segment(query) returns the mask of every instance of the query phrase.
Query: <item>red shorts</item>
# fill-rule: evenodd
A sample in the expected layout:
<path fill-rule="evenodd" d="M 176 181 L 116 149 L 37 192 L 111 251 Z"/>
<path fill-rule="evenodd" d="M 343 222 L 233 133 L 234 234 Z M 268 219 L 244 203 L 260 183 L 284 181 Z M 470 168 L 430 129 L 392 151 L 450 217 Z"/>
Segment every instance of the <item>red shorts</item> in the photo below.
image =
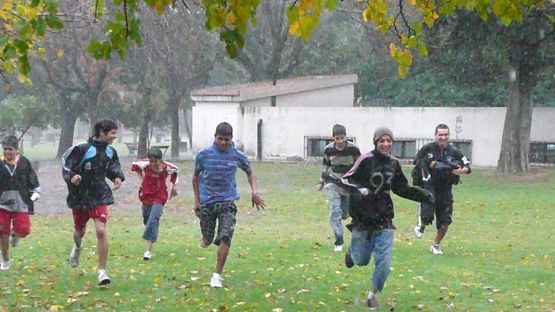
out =
<path fill-rule="evenodd" d="M 31 227 L 30 218 L 28 213 L 20 212 L 14 212 L 0 209 L 0 235 L 9 235 L 12 228 L 12 222 L 13 224 L 13 231 L 19 236 L 27 236 L 31 231 Z"/>
<path fill-rule="evenodd" d="M 103 223 L 107 223 L 108 215 L 108 205 L 99 205 L 90 210 L 72 209 L 72 211 L 74 222 L 74 227 L 76 231 L 84 230 L 89 219 L 93 219 L 98 220 Z"/>

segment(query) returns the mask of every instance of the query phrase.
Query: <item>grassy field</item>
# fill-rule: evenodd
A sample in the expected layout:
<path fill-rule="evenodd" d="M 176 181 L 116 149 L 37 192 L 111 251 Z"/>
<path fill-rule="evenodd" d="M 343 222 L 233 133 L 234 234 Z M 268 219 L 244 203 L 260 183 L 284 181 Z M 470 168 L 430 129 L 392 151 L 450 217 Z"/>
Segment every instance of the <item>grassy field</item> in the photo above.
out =
<path fill-rule="evenodd" d="M 30 147 L 29 143 L 26 143 L 23 149 L 23 152 L 26 157 L 31 160 L 38 161 L 51 160 L 55 159 L 58 147 L 57 142 L 43 142 Z M 114 148 L 118 151 L 118 156 L 128 156 L 129 152 L 125 144 L 117 142 L 113 144 Z M 81 142 L 75 142 L 76 144 Z"/>
<path fill-rule="evenodd" d="M 208 282 L 214 267 L 216 248 L 198 248 L 200 234 L 198 222 L 190 213 L 191 197 L 179 198 L 169 204 L 162 220 L 160 242 L 155 245 L 154 256 L 150 262 L 143 261 L 144 243 L 140 237 L 143 228 L 139 213 L 112 213 L 109 223 L 110 251 L 108 271 L 114 282 L 107 287 L 97 287 L 95 269 L 97 259 L 94 234 L 91 226 L 84 242 L 85 249 L 78 269 L 69 268 L 66 260 L 72 245 L 70 215 L 54 216 L 33 216 L 33 234 L 12 251 L 12 270 L 0 273 L 0 311 L 89 310 L 156 311 L 365 311 L 364 298 L 369 288 L 373 265 L 348 269 L 343 266 L 343 255 L 332 251 L 332 233 L 327 221 L 328 211 L 325 195 L 314 191 L 320 168 L 316 165 L 255 163 L 254 167 L 259 179 L 261 192 L 269 207 L 263 212 L 249 207 L 245 175 L 238 180 L 244 195 L 239 204 L 238 224 L 223 278 L 225 289 L 210 289 Z M 476 170 L 455 189 L 455 220 L 443 244 L 444 256 L 433 256 L 428 250 L 435 231 L 430 226 L 422 240 L 415 239 L 411 231 L 416 219 L 416 203 L 396 197 L 396 233 L 391 274 L 382 293 L 378 297 L 382 310 L 408 311 L 412 310 L 435 311 L 554 311 L 555 251 L 555 231 L 553 225 L 555 218 L 555 171 L 518 178 L 501 178 L 486 170 Z M 191 163 L 184 163 L 182 172 L 191 172 Z"/>

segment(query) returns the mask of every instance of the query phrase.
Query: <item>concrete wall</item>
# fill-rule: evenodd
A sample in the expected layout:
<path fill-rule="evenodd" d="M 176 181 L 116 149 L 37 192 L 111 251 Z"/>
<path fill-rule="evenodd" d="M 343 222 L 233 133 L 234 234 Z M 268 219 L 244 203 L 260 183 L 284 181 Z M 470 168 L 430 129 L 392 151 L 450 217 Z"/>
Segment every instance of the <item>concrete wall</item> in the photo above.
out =
<path fill-rule="evenodd" d="M 338 122 L 346 126 L 348 136 L 356 137 L 356 142 L 363 152 L 373 149 L 371 139 L 374 129 L 380 126 L 389 126 L 393 131 L 396 139 L 416 139 L 421 141 L 433 139 L 434 129 L 438 123 L 446 123 L 451 129 L 451 139 L 472 140 L 472 163 L 478 166 L 495 166 L 499 155 L 505 112 L 505 108 L 402 108 L 374 107 L 370 108 L 304 107 L 247 107 L 242 110 L 228 105 L 225 112 L 223 107 L 217 107 L 222 111 L 214 112 L 208 105 L 194 107 L 193 135 L 195 144 L 194 149 L 211 144 L 215 125 L 224 119 L 231 123 L 235 130 L 235 140 L 242 143 L 247 154 L 255 158 L 257 149 L 257 122 L 262 119 L 263 159 L 284 158 L 294 156 L 305 157 L 305 136 L 331 136 L 331 127 Z M 538 108 L 534 110 L 531 141 L 555 141 L 555 109 L 545 108 Z"/>
<path fill-rule="evenodd" d="M 194 106 L 192 110 L 193 116 L 192 123 L 193 141 L 192 148 L 195 152 L 199 149 L 212 144 L 216 127 L 219 123 L 225 121 L 231 124 L 234 129 L 234 134 L 235 140 L 242 137 L 242 127 L 240 127 L 242 120 L 238 102 L 233 102 L 227 103 L 223 103 L 203 103 L 200 105 Z"/>
<path fill-rule="evenodd" d="M 276 106 L 288 107 L 293 106 L 316 106 L 320 107 L 324 106 L 339 107 L 353 107 L 354 89 L 354 84 L 347 85 L 335 86 L 321 89 L 317 89 L 296 93 L 287 94 L 277 97 L 276 102 Z"/>

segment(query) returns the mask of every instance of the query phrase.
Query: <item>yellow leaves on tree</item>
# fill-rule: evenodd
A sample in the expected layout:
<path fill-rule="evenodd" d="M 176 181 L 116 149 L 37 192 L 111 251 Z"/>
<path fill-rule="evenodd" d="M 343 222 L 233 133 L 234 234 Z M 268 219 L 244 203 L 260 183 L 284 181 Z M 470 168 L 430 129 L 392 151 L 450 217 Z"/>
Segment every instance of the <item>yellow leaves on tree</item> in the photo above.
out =
<path fill-rule="evenodd" d="M 44 55 L 45 50 L 36 44 L 37 39 L 46 35 L 46 29 L 49 28 L 61 29 L 63 25 L 56 15 L 57 9 L 55 2 L 51 1 L 39 0 L 28 1 L 26 0 L 3 0 L 0 5 L 0 74 L 6 74 L 14 75 L 20 82 L 28 84 L 31 83 L 27 76 L 31 69 L 29 62 L 29 55 L 35 53 L 39 55 Z"/>

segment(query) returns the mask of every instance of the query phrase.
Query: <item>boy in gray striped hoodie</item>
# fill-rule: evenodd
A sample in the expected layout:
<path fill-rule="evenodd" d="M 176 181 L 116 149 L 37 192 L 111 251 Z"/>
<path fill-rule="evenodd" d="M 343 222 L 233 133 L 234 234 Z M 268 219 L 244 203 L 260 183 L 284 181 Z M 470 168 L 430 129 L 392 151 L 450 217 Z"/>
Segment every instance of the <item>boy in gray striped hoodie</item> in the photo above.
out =
<path fill-rule="evenodd" d="M 325 188 L 327 192 L 328 196 L 330 212 L 330 223 L 335 237 L 334 248 L 334 252 L 341 252 L 344 243 L 343 234 L 343 229 L 341 220 L 349 218 L 349 193 L 341 181 L 341 177 L 351 168 L 361 153 L 358 147 L 354 144 L 346 140 L 346 129 L 343 125 L 337 124 L 333 126 L 332 133 L 334 141 L 327 145 L 324 150 L 323 163 L 323 168 L 319 184 L 317 186 L 317 190 L 320 191 Z"/>

